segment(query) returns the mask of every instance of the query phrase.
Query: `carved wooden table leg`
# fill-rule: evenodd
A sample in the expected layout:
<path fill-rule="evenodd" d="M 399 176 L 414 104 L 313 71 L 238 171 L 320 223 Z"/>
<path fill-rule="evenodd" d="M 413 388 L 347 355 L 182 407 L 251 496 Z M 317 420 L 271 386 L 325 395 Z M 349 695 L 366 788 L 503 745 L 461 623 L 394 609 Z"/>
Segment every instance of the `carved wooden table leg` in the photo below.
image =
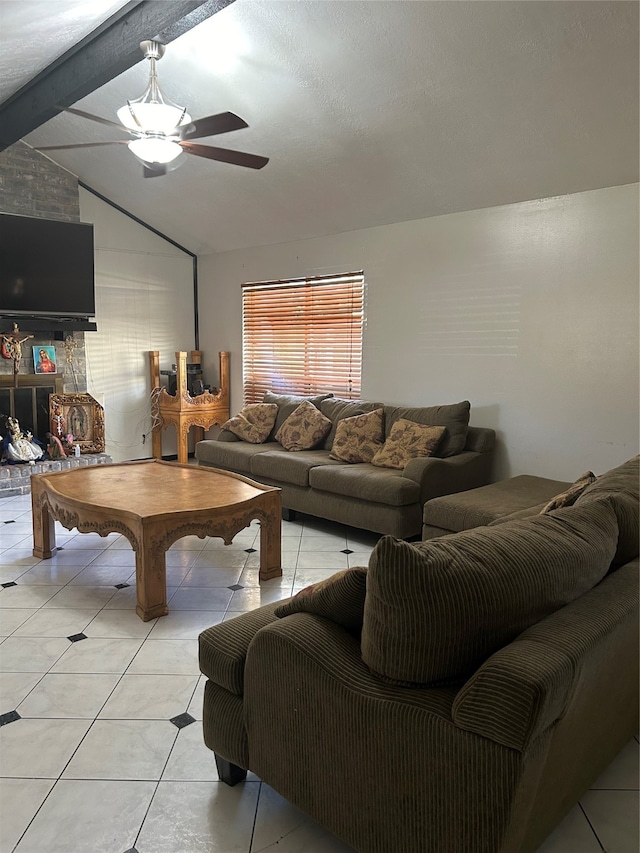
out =
<path fill-rule="evenodd" d="M 144 530 L 139 537 L 139 548 L 136 552 L 136 588 L 137 594 L 136 613 L 144 622 L 169 614 L 166 596 L 166 560 L 165 551 L 150 545 L 151 535 Z"/>
<path fill-rule="evenodd" d="M 260 559 L 259 580 L 265 580 L 282 575 L 281 560 L 281 503 L 280 494 L 276 492 L 264 493 L 263 499 L 266 517 L 261 521 L 260 532 Z"/>
<path fill-rule="evenodd" d="M 33 538 L 34 545 L 33 550 L 33 555 L 42 559 L 48 559 L 56 552 L 55 527 L 55 522 L 49 511 L 47 503 L 43 499 L 45 491 L 44 486 L 36 480 L 32 479 L 31 497 L 32 501 L 32 516 Z"/>

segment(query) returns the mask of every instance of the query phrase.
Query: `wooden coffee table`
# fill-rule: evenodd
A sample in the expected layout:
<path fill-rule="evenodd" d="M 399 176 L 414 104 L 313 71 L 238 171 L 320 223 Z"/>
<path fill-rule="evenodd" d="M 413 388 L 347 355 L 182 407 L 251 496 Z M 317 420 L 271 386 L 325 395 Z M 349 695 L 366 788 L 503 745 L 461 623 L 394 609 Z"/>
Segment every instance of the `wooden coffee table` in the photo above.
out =
<path fill-rule="evenodd" d="M 263 485 L 236 474 L 216 469 L 152 460 L 109 465 L 85 467 L 50 473 L 31 475 L 34 555 L 45 560 L 56 552 L 54 520 L 58 521 L 67 529 L 77 528 L 81 533 L 94 532 L 104 537 L 111 532 L 121 533 L 129 540 L 136 555 L 137 613 L 144 622 L 167 614 L 165 551 L 177 540 L 188 535 L 221 537 L 226 545 L 255 518 L 260 519 L 260 580 L 281 576 L 281 504 L 280 489 Z"/>

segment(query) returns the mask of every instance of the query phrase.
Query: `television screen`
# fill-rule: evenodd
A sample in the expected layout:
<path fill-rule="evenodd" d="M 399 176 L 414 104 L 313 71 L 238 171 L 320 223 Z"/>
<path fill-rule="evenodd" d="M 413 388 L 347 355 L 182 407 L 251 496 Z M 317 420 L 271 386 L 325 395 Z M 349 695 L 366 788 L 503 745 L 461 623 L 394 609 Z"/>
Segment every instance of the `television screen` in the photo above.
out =
<path fill-rule="evenodd" d="M 58 317 L 89 317 L 95 315 L 94 260 L 93 224 L 58 221 L 10 214 L 0 214 L 0 314 Z"/>

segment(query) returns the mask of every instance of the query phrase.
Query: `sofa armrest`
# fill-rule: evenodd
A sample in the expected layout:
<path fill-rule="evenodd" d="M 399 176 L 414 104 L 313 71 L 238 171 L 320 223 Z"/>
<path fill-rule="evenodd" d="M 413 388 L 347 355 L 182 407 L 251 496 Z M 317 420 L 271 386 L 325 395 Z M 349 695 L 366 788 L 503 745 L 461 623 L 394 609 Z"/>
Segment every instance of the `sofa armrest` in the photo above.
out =
<path fill-rule="evenodd" d="M 355 700 L 404 704 L 432 713 L 451 724 L 451 707 L 457 691 L 457 687 L 406 687 L 385 681 L 370 670 L 362 660 L 359 640 L 341 626 L 326 618 L 311 613 L 294 613 L 266 625 L 254 639 L 248 652 L 246 668 L 247 692 L 257 687 L 269 689 L 278 684 L 277 691 L 281 691 L 281 683 L 273 675 L 274 670 L 281 662 L 290 684 L 302 690 L 302 684 L 310 678 L 314 681 L 320 675 L 320 683 L 330 679 L 342 693 L 347 704 Z"/>
<path fill-rule="evenodd" d="M 199 665 L 202 673 L 226 690 L 238 696 L 242 696 L 244 687 L 244 669 L 247 650 L 256 633 L 267 624 L 278 620 L 274 613 L 277 607 L 285 603 L 287 599 L 271 603 L 204 630 L 199 636 Z"/>
<path fill-rule="evenodd" d="M 529 628 L 511 643 L 491 656 L 465 684 L 456 698 L 452 711 L 453 720 L 459 727 L 520 750 L 558 720 L 569 717 L 580 720 L 585 729 L 602 727 L 602 739 L 606 740 L 613 732 L 622 731 L 622 744 L 637 725 L 638 691 L 638 560 L 613 571 L 591 590 Z"/>
<path fill-rule="evenodd" d="M 489 480 L 493 456 L 491 452 L 481 453 L 470 451 L 464 451 L 456 455 L 444 459 L 436 457 L 420 457 L 409 460 L 401 475 L 411 479 L 420 484 L 420 500 L 422 504 L 433 498 L 475 488 L 486 484 Z"/>
<path fill-rule="evenodd" d="M 522 752 L 530 742 L 558 719 L 564 711 L 574 681 L 574 671 L 570 660 L 561 652 L 532 641 L 517 640 L 491 656 L 460 690 L 453 707 L 453 719 L 457 726 Z"/>

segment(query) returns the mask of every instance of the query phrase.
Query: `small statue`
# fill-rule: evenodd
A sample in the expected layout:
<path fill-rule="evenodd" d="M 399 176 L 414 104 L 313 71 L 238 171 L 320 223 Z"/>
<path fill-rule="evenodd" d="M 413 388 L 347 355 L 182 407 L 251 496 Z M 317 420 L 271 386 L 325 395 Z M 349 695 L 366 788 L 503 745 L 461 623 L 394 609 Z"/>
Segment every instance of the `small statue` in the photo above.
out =
<path fill-rule="evenodd" d="M 43 458 L 44 454 L 42 448 L 34 440 L 31 432 L 22 433 L 18 420 L 8 416 L 7 423 L 9 433 L 4 439 L 4 457 L 11 463 L 22 462 L 33 463 Z"/>
<path fill-rule="evenodd" d="M 67 455 L 60 439 L 56 436 L 49 432 L 46 434 L 47 442 L 47 450 L 49 457 L 53 460 L 67 458 Z"/>
<path fill-rule="evenodd" d="M 34 337 L 33 335 L 21 333 L 19 329 L 18 324 L 14 322 L 12 332 L 0 333 L 0 353 L 4 358 L 13 360 L 14 387 L 17 387 L 17 379 L 19 368 L 19 364 L 22 357 L 22 345 L 25 341 Z"/>

